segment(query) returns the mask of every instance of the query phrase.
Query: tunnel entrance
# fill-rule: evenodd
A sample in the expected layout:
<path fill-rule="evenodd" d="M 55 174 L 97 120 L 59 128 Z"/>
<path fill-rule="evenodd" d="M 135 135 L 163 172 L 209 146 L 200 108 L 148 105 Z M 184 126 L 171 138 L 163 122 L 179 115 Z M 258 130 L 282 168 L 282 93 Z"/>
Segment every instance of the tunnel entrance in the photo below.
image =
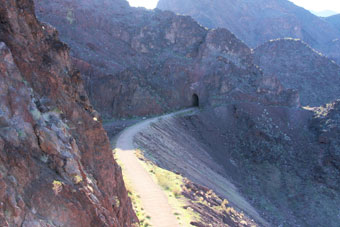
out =
<path fill-rule="evenodd" d="M 193 94 L 192 97 L 192 106 L 197 107 L 199 107 L 199 98 L 197 94 Z"/>

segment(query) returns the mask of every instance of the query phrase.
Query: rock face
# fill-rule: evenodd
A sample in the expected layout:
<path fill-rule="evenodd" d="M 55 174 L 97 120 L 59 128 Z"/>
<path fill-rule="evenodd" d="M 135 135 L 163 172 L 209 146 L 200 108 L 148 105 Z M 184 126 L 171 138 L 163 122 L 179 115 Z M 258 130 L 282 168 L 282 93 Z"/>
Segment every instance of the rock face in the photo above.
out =
<path fill-rule="evenodd" d="M 284 87 L 298 90 L 300 97 L 301 105 L 319 106 L 339 98 L 340 92 L 340 67 L 326 57 L 312 49 L 306 44 L 299 40 L 287 39 L 280 39 L 267 42 L 264 44 L 254 49 L 254 62 L 262 68 L 265 75 L 276 75 Z"/>
<path fill-rule="evenodd" d="M 247 1 L 237 0 L 217 0 L 213 1 L 207 0 L 160 0 L 158 4 L 157 8 L 164 10 L 169 10 L 178 13 L 191 16 L 205 27 L 212 28 L 222 27 L 228 29 L 252 48 L 272 39 L 291 37 L 301 39 L 316 49 L 322 52 L 328 56 L 340 62 L 338 38 L 340 38 L 340 31 L 324 20 L 312 14 L 308 11 L 295 5 L 291 2 L 287 0 L 251 0 Z"/>
<path fill-rule="evenodd" d="M 58 32 L 48 25 L 39 22 L 35 17 L 33 2 L 29 0 L 16 1 L 12 0 L 3 0 L 0 5 L 0 226 L 130 226 L 137 221 L 133 211 L 123 182 L 120 168 L 114 161 L 107 136 L 88 99 L 79 72 L 72 67 L 68 46 L 58 40 Z"/>
<path fill-rule="evenodd" d="M 270 94 L 260 87 L 266 87 L 263 81 L 275 80 L 268 78 L 263 78 L 262 72 L 254 65 L 250 49 L 226 29 L 208 30 L 198 24 L 188 16 L 178 16 L 170 12 L 164 12 L 159 10 L 149 11 L 139 8 L 130 8 L 125 0 L 115 0 L 111 1 L 69 0 L 55 1 L 37 1 L 37 13 L 41 19 L 57 27 L 61 34 L 61 38 L 72 47 L 72 53 L 74 61 L 86 77 L 86 86 L 91 102 L 104 118 L 121 117 L 139 115 L 156 114 L 193 105 L 194 94 L 198 96 L 200 105 L 213 105 L 240 100 L 256 101 L 270 104 L 291 105 L 298 105 L 298 97 L 295 91 L 277 90 L 274 85 Z"/>

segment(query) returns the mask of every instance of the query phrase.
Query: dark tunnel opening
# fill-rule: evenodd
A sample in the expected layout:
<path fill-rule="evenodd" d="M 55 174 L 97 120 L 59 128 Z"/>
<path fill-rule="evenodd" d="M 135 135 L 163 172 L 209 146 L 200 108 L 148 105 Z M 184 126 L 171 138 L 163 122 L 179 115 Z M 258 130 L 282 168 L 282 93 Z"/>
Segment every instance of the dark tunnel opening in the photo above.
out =
<path fill-rule="evenodd" d="M 197 94 L 193 94 L 192 97 L 192 106 L 197 107 L 199 107 L 199 98 Z"/>

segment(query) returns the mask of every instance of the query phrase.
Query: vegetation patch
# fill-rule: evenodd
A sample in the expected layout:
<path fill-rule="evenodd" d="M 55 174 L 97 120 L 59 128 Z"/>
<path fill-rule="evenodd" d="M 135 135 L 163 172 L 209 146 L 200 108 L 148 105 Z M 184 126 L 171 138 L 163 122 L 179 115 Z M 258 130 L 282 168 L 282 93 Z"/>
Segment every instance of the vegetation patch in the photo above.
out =
<path fill-rule="evenodd" d="M 132 203 L 133 208 L 140 223 L 139 224 L 140 227 L 151 227 L 151 224 L 147 221 L 151 219 L 150 217 L 145 211 L 142 205 L 142 203 L 140 197 L 134 190 L 132 186 L 132 184 L 129 180 L 124 174 L 124 171 L 122 171 L 123 177 L 127 191 Z M 120 167 L 124 170 L 125 167 L 124 166 L 117 158 L 116 161 Z M 112 152 L 115 153 L 115 150 Z"/>
<path fill-rule="evenodd" d="M 83 181 L 82 176 L 78 175 L 77 175 L 75 176 L 74 177 L 74 182 L 77 184 Z"/>
<path fill-rule="evenodd" d="M 72 9 L 70 9 L 67 11 L 66 20 L 70 23 L 68 24 L 73 24 L 73 23 L 75 20 L 74 14 Z"/>
<path fill-rule="evenodd" d="M 187 209 L 190 203 L 187 199 L 182 193 L 184 189 L 184 178 L 181 176 L 170 171 L 161 168 L 152 162 L 146 159 L 143 154 L 142 150 L 136 150 L 136 154 L 142 163 L 142 164 L 151 175 L 154 181 L 162 188 L 168 199 L 170 205 L 174 211 L 174 214 L 179 222 L 180 226 L 194 226 L 189 223 L 196 222 L 201 220 L 200 216 L 191 209 Z"/>
<path fill-rule="evenodd" d="M 52 184 L 53 185 L 52 188 L 55 194 L 56 195 L 57 195 L 62 191 L 63 183 L 61 181 L 55 180 L 54 180 Z"/>

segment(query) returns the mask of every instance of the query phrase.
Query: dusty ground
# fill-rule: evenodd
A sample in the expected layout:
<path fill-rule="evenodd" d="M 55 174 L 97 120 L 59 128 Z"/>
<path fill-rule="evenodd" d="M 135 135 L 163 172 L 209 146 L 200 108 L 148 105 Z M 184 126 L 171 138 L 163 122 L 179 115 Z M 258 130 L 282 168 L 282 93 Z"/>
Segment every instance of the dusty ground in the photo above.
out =
<path fill-rule="evenodd" d="M 133 141 L 135 135 L 143 131 L 148 130 L 148 127 L 153 123 L 161 119 L 168 119 L 175 115 L 187 112 L 189 110 L 185 110 L 163 116 L 145 120 L 126 129 L 119 134 L 114 144 L 116 157 L 122 166 L 123 172 L 124 175 L 131 184 L 133 189 L 140 197 L 145 212 L 151 217 L 150 223 L 154 226 L 160 227 L 164 226 L 172 227 L 179 226 L 179 224 L 165 194 L 160 187 L 160 186 L 155 183 L 146 169 L 142 165 L 135 153 L 136 151 Z"/>
<path fill-rule="evenodd" d="M 110 120 L 104 120 L 103 125 L 103 126 L 107 133 L 109 137 L 109 138 L 113 138 L 119 134 L 122 131 L 128 127 L 129 127 L 143 120 L 143 118 L 135 118 L 131 119 L 124 119 L 114 120 L 116 119 Z"/>

